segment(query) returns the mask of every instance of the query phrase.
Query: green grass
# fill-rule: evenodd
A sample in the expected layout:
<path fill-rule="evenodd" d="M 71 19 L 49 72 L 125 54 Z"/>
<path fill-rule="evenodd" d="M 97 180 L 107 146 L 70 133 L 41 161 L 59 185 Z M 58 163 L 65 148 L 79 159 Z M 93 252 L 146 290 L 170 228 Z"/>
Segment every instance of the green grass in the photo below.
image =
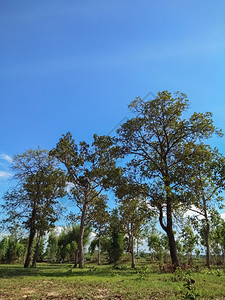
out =
<path fill-rule="evenodd" d="M 82 269 L 73 269 L 71 264 L 58 264 L 52 265 L 43 263 L 37 265 L 37 268 L 24 269 L 22 265 L 0 265 L 0 299 L 81 299 L 180 299 L 196 299 L 194 298 L 184 298 L 184 296 L 189 290 L 183 285 L 187 283 L 188 278 L 195 279 L 194 289 L 190 290 L 192 295 L 199 295 L 198 299 L 225 299 L 225 273 L 223 270 L 217 271 L 216 269 L 211 271 L 204 269 L 198 272 L 191 271 L 185 272 L 181 271 L 174 274 L 161 274 L 157 272 L 155 266 L 148 265 L 148 268 L 139 265 L 136 270 L 132 270 L 128 265 L 121 265 L 117 268 L 112 268 L 112 265 L 97 266 L 93 264 L 88 265 Z"/>

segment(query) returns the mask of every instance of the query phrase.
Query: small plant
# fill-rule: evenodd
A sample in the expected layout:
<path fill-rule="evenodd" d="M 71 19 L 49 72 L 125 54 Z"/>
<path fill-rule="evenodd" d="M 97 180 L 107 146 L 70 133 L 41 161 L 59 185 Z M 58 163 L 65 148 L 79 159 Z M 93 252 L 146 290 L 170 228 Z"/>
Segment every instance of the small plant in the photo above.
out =
<path fill-rule="evenodd" d="M 119 267 L 118 263 L 115 263 L 112 267 L 113 270 L 118 270 L 119 268 Z"/>
<path fill-rule="evenodd" d="M 98 269 L 96 267 L 92 267 L 88 270 L 91 272 L 94 272 Z"/>
<path fill-rule="evenodd" d="M 115 263 L 112 267 L 113 270 L 127 270 L 127 266 L 123 265 L 120 265 L 116 263 L 116 265 Z"/>
<path fill-rule="evenodd" d="M 222 273 L 220 269 L 215 269 L 217 270 L 213 270 L 207 271 L 207 273 L 205 274 L 210 275 L 215 275 L 219 277 L 222 276 Z"/>
<path fill-rule="evenodd" d="M 190 275 L 190 272 L 187 272 L 189 273 L 183 271 L 180 267 L 177 267 L 174 273 L 173 274 L 172 281 L 176 282 L 181 281 L 188 280 Z"/>
<path fill-rule="evenodd" d="M 116 272 L 112 272 L 112 277 L 115 277 L 120 275 Z"/>
<path fill-rule="evenodd" d="M 149 274 L 149 268 L 147 267 L 143 267 L 140 269 L 136 271 L 138 272 L 136 272 L 139 276 L 139 278 L 137 279 L 142 280 L 147 279 L 147 278 Z"/>
<path fill-rule="evenodd" d="M 180 289 L 179 294 L 182 298 L 183 299 L 195 300 L 196 299 L 200 297 L 200 293 L 196 290 L 196 288 L 194 284 L 195 284 L 195 280 L 191 279 L 189 279 L 188 278 L 187 283 L 184 284 L 182 289 Z"/>
<path fill-rule="evenodd" d="M 221 276 L 222 276 L 221 270 L 219 269 L 216 270 L 216 275 L 220 277 Z"/>
<path fill-rule="evenodd" d="M 198 265 L 195 266 L 195 271 L 198 272 L 202 272 L 202 267 Z"/>
<path fill-rule="evenodd" d="M 73 270 L 73 268 L 69 266 L 67 269 L 66 275 L 68 276 L 72 276 Z"/>

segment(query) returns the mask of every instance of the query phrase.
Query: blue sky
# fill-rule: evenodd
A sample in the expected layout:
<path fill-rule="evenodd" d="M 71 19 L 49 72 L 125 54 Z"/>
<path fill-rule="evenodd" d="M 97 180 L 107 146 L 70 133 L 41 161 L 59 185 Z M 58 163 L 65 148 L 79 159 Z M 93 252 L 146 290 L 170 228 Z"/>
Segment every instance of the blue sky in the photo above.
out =
<path fill-rule="evenodd" d="M 191 102 L 191 111 L 212 111 L 216 126 L 225 130 L 224 114 L 225 110 L 225 21 L 224 17 L 225 5 L 224 0 L 211 1 L 175 0 L 144 1 L 120 0 L 78 0 L 74 1 L 42 0 L 37 1 L 19 0 L 0 0 L 0 86 L 1 90 L 0 189 L 0 197 L 12 183 L 10 167 L 12 155 L 23 153 L 26 149 L 39 147 L 49 149 L 53 148 L 62 134 L 71 131 L 76 141 L 84 140 L 90 141 L 93 134 L 108 134 L 124 117 L 129 116 L 127 105 L 137 96 L 143 97 L 150 91 L 155 94 L 159 91 L 167 89 L 172 92 L 179 90 L 187 94 Z M 225 155 L 224 138 L 213 142 Z"/>

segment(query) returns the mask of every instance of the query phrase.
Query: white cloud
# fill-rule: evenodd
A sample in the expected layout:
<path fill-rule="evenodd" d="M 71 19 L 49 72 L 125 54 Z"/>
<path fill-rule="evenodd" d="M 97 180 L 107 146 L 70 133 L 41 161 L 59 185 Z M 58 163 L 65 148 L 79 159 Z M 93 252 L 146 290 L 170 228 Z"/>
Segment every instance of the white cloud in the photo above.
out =
<path fill-rule="evenodd" d="M 184 214 L 184 217 L 195 217 L 199 219 L 199 220 L 203 219 L 203 216 L 199 213 L 198 212 L 199 210 L 193 205 L 191 205 L 191 209 L 186 211 Z"/>
<path fill-rule="evenodd" d="M 67 182 L 66 187 L 65 188 L 67 193 L 70 193 L 72 188 L 74 187 L 74 184 L 71 182 Z"/>
<path fill-rule="evenodd" d="M 225 213 L 222 213 L 221 216 L 222 219 L 225 219 Z"/>
<path fill-rule="evenodd" d="M 60 235 L 62 232 L 64 228 L 65 227 L 59 226 L 55 226 L 54 228 L 54 232 L 58 235 Z"/>
<path fill-rule="evenodd" d="M 6 154 L 2 154 L 1 153 L 0 158 L 5 160 L 9 162 L 10 163 L 12 163 L 13 159 L 8 155 Z"/>
<path fill-rule="evenodd" d="M 192 210 L 188 210 L 184 213 L 184 217 L 195 217 L 199 219 L 200 220 L 204 218 L 202 215 L 197 213 L 198 209 L 193 205 L 192 204 L 191 209 L 194 209 Z M 221 218 L 225 220 L 225 213 L 222 213 L 220 214 Z"/>
<path fill-rule="evenodd" d="M 9 172 L 1 171 L 0 172 L 0 178 L 4 178 L 7 179 L 13 176 L 13 174 Z"/>

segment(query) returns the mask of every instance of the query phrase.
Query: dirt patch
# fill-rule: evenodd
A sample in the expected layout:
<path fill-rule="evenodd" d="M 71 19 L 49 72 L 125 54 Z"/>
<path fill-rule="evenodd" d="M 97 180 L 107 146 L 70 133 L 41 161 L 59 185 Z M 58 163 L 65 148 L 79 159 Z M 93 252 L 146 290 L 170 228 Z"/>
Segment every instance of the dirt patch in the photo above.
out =
<path fill-rule="evenodd" d="M 27 288 L 21 288 L 21 292 L 28 294 L 31 294 L 35 292 L 34 290 Z"/>
<path fill-rule="evenodd" d="M 107 289 L 102 289 L 98 288 L 100 289 L 96 289 L 95 293 L 93 295 L 93 299 L 106 299 L 107 296 L 109 296 L 109 290 Z"/>
<path fill-rule="evenodd" d="M 55 292 L 51 292 L 47 294 L 47 297 L 58 297 L 61 295 L 59 293 Z"/>

